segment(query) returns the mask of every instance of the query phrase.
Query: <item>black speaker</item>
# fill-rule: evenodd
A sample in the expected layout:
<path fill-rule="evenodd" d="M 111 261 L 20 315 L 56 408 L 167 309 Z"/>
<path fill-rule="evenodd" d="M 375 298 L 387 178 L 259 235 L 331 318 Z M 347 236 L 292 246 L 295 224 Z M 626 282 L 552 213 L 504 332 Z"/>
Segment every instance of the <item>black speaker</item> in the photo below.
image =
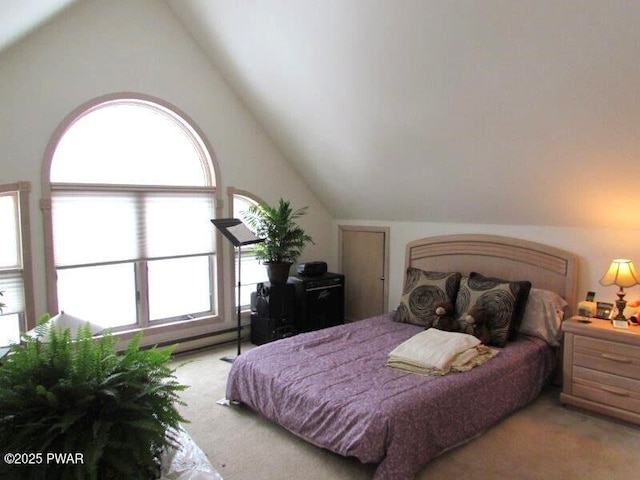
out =
<path fill-rule="evenodd" d="M 272 286 L 268 283 L 260 283 L 257 287 L 255 305 L 252 309 L 261 317 L 276 319 L 281 319 L 286 318 L 293 319 L 295 312 L 295 289 L 294 285 L 290 283 Z"/>
<path fill-rule="evenodd" d="M 326 273 L 317 277 L 311 277 L 295 276 L 289 277 L 289 281 L 295 285 L 296 297 L 296 328 L 298 332 L 306 332 L 338 325 L 344 323 L 344 274 Z"/>
<path fill-rule="evenodd" d="M 295 288 L 293 284 L 273 285 L 266 283 L 257 285 L 256 293 L 252 293 L 251 306 L 251 343 L 259 345 L 296 334 L 295 323 Z"/>

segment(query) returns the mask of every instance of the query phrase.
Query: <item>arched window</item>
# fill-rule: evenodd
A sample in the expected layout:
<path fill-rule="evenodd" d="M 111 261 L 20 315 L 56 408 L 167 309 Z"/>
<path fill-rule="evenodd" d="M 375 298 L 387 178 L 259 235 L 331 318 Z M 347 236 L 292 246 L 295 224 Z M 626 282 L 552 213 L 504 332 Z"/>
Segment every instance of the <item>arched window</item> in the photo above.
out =
<path fill-rule="evenodd" d="M 98 99 L 71 116 L 60 128 L 61 133 L 52 141 L 49 173 L 51 234 L 53 260 L 48 262 L 55 272 L 55 296 L 49 295 L 49 303 L 56 302 L 56 310 L 114 329 L 144 328 L 217 316 L 218 301 L 214 233 L 209 219 L 215 218 L 215 176 L 213 156 L 203 137 L 187 119 L 174 108 L 156 99 L 128 95 L 112 98 Z"/>
<path fill-rule="evenodd" d="M 257 284 L 268 281 L 266 270 L 263 264 L 256 259 L 251 244 L 242 248 L 242 274 L 241 305 L 243 309 L 249 308 L 251 292 L 256 291 Z M 261 200 L 248 192 L 242 191 L 229 187 L 228 191 L 229 195 L 229 199 L 232 207 L 232 216 L 242 220 L 243 214 L 251 205 L 261 204 Z M 237 279 L 237 255 L 234 262 L 235 270 L 235 274 Z M 237 290 L 235 296 L 237 299 Z"/>

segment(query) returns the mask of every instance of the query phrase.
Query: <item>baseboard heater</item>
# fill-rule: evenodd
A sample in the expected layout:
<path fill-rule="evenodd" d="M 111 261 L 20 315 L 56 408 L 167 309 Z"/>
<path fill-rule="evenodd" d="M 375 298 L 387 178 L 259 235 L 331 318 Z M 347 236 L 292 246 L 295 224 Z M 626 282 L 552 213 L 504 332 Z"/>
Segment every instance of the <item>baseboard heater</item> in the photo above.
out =
<path fill-rule="evenodd" d="M 177 341 L 168 341 L 156 344 L 160 347 L 178 345 L 173 353 L 185 353 L 216 346 L 221 346 L 235 342 L 237 337 L 237 328 L 229 328 L 223 330 L 187 337 Z M 248 340 L 248 326 L 242 326 L 241 331 L 241 337 L 243 341 Z"/>

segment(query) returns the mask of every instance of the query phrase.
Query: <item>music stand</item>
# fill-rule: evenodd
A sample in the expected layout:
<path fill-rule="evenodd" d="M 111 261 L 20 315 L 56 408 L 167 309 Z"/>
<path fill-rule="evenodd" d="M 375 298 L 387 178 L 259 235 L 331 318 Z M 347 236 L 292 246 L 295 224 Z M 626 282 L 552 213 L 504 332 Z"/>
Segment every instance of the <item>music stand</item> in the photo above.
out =
<path fill-rule="evenodd" d="M 241 256 L 241 246 L 259 243 L 265 240 L 257 237 L 250 231 L 246 225 L 236 218 L 224 218 L 222 219 L 211 219 L 211 221 L 220 231 L 234 246 L 238 248 L 238 264 L 237 295 L 237 357 L 227 356 L 220 359 L 232 363 L 241 353 Z"/>

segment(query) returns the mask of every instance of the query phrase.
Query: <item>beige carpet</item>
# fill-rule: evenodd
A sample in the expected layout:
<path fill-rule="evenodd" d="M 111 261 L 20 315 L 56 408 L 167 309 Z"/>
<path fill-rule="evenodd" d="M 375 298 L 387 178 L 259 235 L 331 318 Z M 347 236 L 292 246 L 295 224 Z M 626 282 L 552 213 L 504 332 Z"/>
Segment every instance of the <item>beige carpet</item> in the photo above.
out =
<path fill-rule="evenodd" d="M 549 387 L 539 399 L 501 422 L 476 439 L 439 457 L 423 468 L 416 480 L 449 480 L 453 478 L 538 480 L 569 479 L 592 480 L 608 479 L 635 480 L 640 476 L 640 428 L 559 405 L 559 389 Z M 347 459 L 310 445 L 245 408 L 220 406 L 215 402 L 224 397 L 226 378 L 231 365 L 219 359 L 224 355 L 235 353 L 234 345 L 177 356 L 173 364 L 179 381 L 191 387 L 182 394 L 187 406 L 182 407 L 182 414 L 192 422 L 184 426 L 225 480 L 319 480 L 368 479 L 372 477 L 373 467 L 360 464 L 357 460 Z M 243 344 L 245 350 L 251 348 L 251 344 Z"/>

